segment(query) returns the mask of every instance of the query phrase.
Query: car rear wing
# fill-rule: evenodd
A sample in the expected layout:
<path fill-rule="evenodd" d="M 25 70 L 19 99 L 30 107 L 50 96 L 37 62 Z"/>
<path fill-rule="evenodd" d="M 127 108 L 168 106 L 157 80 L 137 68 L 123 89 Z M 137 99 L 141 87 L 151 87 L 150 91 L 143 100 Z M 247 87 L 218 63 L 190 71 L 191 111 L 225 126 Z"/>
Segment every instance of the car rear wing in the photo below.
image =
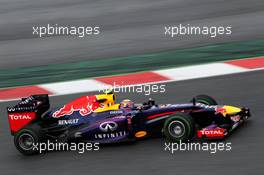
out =
<path fill-rule="evenodd" d="M 33 95 L 26 98 L 22 98 L 20 102 L 14 106 L 10 107 L 7 107 L 7 110 L 10 127 L 11 133 L 13 135 L 25 126 L 41 118 L 42 114 L 47 111 L 50 107 L 49 98 L 47 94 L 40 94 L 38 95 Z"/>

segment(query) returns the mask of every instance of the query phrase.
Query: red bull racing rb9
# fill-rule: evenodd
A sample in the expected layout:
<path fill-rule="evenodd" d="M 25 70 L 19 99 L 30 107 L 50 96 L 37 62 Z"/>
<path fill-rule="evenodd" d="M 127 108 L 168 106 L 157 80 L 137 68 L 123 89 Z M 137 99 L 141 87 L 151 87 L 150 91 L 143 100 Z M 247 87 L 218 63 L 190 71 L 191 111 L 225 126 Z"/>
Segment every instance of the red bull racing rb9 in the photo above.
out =
<path fill-rule="evenodd" d="M 199 95 L 193 98 L 189 103 L 177 104 L 157 104 L 154 100 L 150 99 L 146 102 L 141 104 L 135 104 L 129 100 L 124 100 L 120 103 L 115 103 L 115 96 L 112 91 L 107 93 L 89 96 L 83 96 L 74 100 L 55 110 L 49 110 L 50 107 L 48 95 L 33 95 L 27 98 L 23 98 L 17 105 L 7 108 L 8 115 L 11 133 L 14 137 L 14 143 L 16 147 L 22 154 L 29 155 L 37 153 L 33 148 L 34 144 L 47 141 L 72 142 L 111 143 L 142 140 L 143 138 L 147 138 L 161 136 L 165 136 L 168 141 L 173 142 L 185 142 L 197 138 L 221 139 L 227 136 L 250 117 L 250 112 L 248 108 L 225 105 L 218 105 L 216 101 L 211 97 L 206 95 Z"/>

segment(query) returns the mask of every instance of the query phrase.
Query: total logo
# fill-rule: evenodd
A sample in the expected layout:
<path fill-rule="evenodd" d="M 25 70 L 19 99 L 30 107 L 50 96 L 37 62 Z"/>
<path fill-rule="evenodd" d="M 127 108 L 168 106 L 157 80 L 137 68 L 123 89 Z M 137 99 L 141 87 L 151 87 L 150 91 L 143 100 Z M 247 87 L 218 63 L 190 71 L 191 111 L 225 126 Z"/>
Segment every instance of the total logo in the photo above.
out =
<path fill-rule="evenodd" d="M 203 130 L 201 131 L 203 135 L 210 135 L 208 134 L 212 135 L 219 134 L 223 134 L 223 131 L 221 130 Z"/>
<path fill-rule="evenodd" d="M 217 128 L 213 129 L 205 129 L 198 131 L 198 138 L 202 138 L 203 136 L 209 138 L 215 138 L 224 137 L 225 135 L 225 129 L 221 128 Z"/>
<path fill-rule="evenodd" d="M 104 132 L 108 132 L 115 131 L 117 129 L 118 125 L 118 124 L 112 121 L 106 121 L 108 122 L 104 122 L 99 125 L 99 129 Z"/>
<path fill-rule="evenodd" d="M 20 119 L 25 120 L 31 120 L 32 118 L 28 115 L 14 115 L 10 114 L 9 116 L 11 120 L 22 120 Z"/>

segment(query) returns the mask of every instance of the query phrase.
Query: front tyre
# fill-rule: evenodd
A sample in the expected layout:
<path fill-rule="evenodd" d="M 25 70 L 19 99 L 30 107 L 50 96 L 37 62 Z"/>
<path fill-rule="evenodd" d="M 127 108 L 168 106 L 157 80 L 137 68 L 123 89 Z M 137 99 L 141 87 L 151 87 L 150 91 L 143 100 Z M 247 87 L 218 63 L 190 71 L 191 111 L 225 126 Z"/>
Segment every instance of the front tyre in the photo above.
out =
<path fill-rule="evenodd" d="M 198 96 L 194 97 L 196 101 L 196 102 L 201 103 L 207 105 L 217 105 L 217 103 L 215 99 L 214 98 L 207 95 L 196 95 Z"/>
<path fill-rule="evenodd" d="M 26 155 L 30 155 L 37 154 L 38 152 L 38 151 L 35 146 L 36 146 L 36 144 L 40 142 L 41 138 L 40 128 L 38 126 L 34 125 L 30 125 L 22 129 L 17 133 L 15 134 L 14 139 L 14 143 L 16 147 L 22 154 Z"/>
<path fill-rule="evenodd" d="M 171 142 L 181 142 L 179 141 L 185 142 L 191 139 L 193 139 L 192 138 L 194 134 L 194 122 L 192 118 L 189 114 L 183 113 L 178 113 L 174 115 L 173 115 L 170 117 L 165 121 L 163 129 L 165 137 Z"/>

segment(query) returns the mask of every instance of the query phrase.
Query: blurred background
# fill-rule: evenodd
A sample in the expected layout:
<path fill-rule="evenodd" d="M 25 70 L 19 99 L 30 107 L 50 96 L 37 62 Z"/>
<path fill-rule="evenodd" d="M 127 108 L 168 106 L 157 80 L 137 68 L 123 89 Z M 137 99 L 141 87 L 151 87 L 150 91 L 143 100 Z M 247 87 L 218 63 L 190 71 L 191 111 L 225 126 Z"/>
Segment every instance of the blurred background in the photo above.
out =
<path fill-rule="evenodd" d="M 14 86 L 40 83 L 99 76 L 161 68 L 228 59 L 233 59 L 263 55 L 263 33 L 264 23 L 263 18 L 264 14 L 263 10 L 264 2 L 260 0 L 166 0 L 161 1 L 155 0 L 76 0 L 51 0 L 0 0 L 0 88 Z M 47 24 L 53 25 L 57 24 L 63 26 L 100 26 L 100 34 L 88 36 L 81 38 L 74 36 L 49 36 L 40 38 L 33 34 L 33 26 L 47 26 Z M 165 36 L 164 26 L 178 26 L 178 24 L 196 26 L 232 26 L 232 35 L 220 35 L 214 38 L 201 35 L 183 35 L 172 38 Z"/>

